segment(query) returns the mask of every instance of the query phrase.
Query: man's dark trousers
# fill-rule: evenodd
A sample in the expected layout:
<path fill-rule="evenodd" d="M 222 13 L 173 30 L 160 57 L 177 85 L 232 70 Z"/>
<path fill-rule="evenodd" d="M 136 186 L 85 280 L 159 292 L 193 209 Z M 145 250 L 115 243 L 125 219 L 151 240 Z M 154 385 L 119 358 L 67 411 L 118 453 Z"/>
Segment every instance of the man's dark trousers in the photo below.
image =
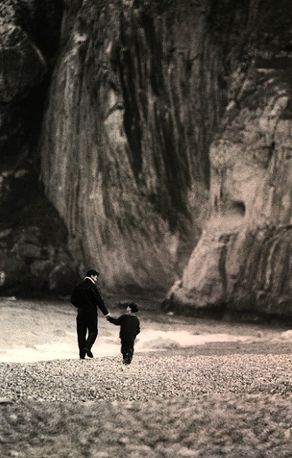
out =
<path fill-rule="evenodd" d="M 75 287 L 71 297 L 71 303 L 78 309 L 77 316 L 77 329 L 78 343 L 80 354 L 80 358 L 84 359 L 86 352 L 88 357 L 94 357 L 89 352 L 97 336 L 97 309 L 99 308 L 105 316 L 109 313 L 98 290 L 94 282 L 88 277 L 86 277 L 80 284 Z"/>
<path fill-rule="evenodd" d="M 90 350 L 94 343 L 96 339 L 98 331 L 97 330 L 97 313 L 80 309 L 78 309 L 77 319 L 77 331 L 79 352 L 81 353 L 84 349 Z M 86 334 L 88 330 L 88 335 Z"/>

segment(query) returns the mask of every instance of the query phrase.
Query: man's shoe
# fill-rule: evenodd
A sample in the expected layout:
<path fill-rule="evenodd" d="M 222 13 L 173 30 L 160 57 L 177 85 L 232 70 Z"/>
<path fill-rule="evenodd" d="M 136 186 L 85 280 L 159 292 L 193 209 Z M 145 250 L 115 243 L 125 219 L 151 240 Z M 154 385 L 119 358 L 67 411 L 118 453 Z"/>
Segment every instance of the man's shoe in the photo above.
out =
<path fill-rule="evenodd" d="M 85 359 L 86 351 L 84 350 L 80 350 L 80 354 L 78 355 L 80 355 L 80 359 Z"/>
<path fill-rule="evenodd" d="M 90 358 L 93 358 L 94 356 L 92 352 L 91 351 L 91 350 L 86 349 L 87 356 Z"/>

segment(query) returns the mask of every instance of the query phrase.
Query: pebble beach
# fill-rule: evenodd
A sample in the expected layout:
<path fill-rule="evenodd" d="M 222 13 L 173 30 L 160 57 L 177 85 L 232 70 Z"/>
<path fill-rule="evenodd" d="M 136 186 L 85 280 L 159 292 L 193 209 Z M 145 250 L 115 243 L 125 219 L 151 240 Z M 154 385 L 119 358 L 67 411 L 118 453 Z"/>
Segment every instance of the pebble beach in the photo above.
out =
<path fill-rule="evenodd" d="M 54 457 L 98 457 L 102 458 L 125 457 L 137 458 L 144 457 L 258 457 L 280 458 L 292 456 L 292 359 L 290 344 L 239 344 L 235 350 L 232 345 L 222 343 L 215 345 L 206 345 L 199 349 L 170 350 L 158 353 L 136 354 L 131 366 L 123 366 L 120 357 L 109 357 L 83 361 L 75 360 L 28 363 L 0 364 L 1 388 L 1 412 L 0 443 L 1 457 L 37 458 Z"/>
<path fill-rule="evenodd" d="M 287 327 L 277 328 L 270 326 L 220 322 L 154 314 L 146 311 L 141 313 L 142 337 L 149 335 L 152 340 L 144 343 L 142 351 L 136 351 L 131 366 L 123 366 L 118 345 L 114 347 L 114 355 L 100 357 L 101 346 L 108 342 L 116 344 L 116 328 L 109 325 L 106 320 L 100 321 L 100 335 L 94 349 L 95 358 L 82 360 L 77 358 L 74 328 L 75 314 L 69 309 L 56 305 L 46 306 L 44 327 L 42 305 L 15 303 L 11 306 L 7 301 L 2 303 L 1 314 L 5 319 L 6 327 L 0 337 L 2 354 L 7 360 L 0 362 L 0 458 L 160 458 L 192 457 L 209 458 L 225 457 L 232 458 L 292 458 L 292 333 Z M 27 358 L 27 345 L 37 356 L 45 341 L 57 347 L 63 341 L 72 348 L 74 357 L 67 357 L 65 352 L 60 359 L 8 362 L 7 358 L 15 353 L 13 345 L 20 345 L 24 335 L 26 339 L 21 351 Z M 205 344 L 184 347 L 182 340 L 173 340 L 176 330 L 181 338 L 187 333 Z M 221 339 L 226 341 L 210 341 L 210 336 Z M 45 331 L 36 334 L 37 329 Z M 161 351 L 154 350 L 158 345 Z"/>

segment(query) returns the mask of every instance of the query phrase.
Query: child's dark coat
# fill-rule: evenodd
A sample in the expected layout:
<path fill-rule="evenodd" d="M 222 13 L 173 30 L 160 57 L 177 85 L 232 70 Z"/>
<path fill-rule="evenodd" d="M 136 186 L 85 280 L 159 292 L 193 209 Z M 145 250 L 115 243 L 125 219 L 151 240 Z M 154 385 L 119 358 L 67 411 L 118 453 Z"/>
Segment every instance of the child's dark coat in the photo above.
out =
<path fill-rule="evenodd" d="M 106 318 L 112 323 L 120 326 L 121 351 L 123 355 L 124 363 L 130 364 L 133 356 L 134 350 L 134 341 L 136 337 L 140 332 L 140 324 L 139 320 L 135 315 L 129 314 L 124 314 L 118 318 L 110 317 Z"/>

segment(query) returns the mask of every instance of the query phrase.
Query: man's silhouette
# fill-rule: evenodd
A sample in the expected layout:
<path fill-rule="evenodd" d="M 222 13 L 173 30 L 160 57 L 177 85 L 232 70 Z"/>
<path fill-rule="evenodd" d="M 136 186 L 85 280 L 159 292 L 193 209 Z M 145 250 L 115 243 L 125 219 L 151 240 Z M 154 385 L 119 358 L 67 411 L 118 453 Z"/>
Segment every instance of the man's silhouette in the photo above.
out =
<path fill-rule="evenodd" d="M 99 273 L 95 270 L 91 269 L 87 273 L 85 278 L 80 284 L 76 286 L 71 297 L 71 303 L 78 309 L 77 316 L 77 329 L 79 353 L 80 359 L 84 359 L 86 355 L 92 359 L 93 356 L 91 349 L 96 339 L 98 332 L 98 312 L 97 308 L 99 308 L 106 317 L 110 315 L 106 307 L 96 284 L 98 279 Z"/>

